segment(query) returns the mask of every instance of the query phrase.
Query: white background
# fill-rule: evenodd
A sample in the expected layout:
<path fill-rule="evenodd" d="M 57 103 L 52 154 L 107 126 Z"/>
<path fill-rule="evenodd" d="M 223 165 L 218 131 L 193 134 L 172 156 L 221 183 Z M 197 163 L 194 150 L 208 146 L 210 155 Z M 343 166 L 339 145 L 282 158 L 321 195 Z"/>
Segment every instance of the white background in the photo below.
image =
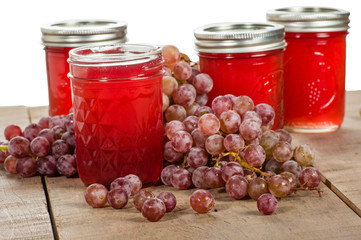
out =
<path fill-rule="evenodd" d="M 351 12 L 351 25 L 350 33 L 347 38 L 347 53 L 346 90 L 361 90 L 360 72 L 361 44 L 361 8 L 358 0 L 264 0 L 260 1 L 254 0 L 191 0 L 158 0 L 132 0 L 128 1 L 116 0 L 63 0 L 59 1 L 45 0 L 28 1 L 24 0 L 2 0 L 0 4 L 0 44 L 1 48 L 0 59 L 0 106 L 19 105 L 35 106 L 48 104 L 46 71 L 44 50 L 40 42 L 41 36 L 40 27 L 45 24 L 70 19 L 105 19 L 122 20 L 128 22 L 128 35 L 130 42 L 135 43 L 170 44 L 175 45 L 183 52 L 189 55 L 193 61 L 199 60 L 193 49 L 194 36 L 192 30 L 203 25 L 218 22 L 266 22 L 266 11 L 270 9 L 293 6 L 319 6 L 345 9 Z"/>

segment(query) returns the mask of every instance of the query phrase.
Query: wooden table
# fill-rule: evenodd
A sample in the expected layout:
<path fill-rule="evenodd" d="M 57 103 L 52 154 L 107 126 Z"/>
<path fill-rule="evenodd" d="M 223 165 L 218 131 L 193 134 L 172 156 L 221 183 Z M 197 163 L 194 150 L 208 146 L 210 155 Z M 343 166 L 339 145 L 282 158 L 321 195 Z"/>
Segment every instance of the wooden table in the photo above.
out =
<path fill-rule="evenodd" d="M 207 214 L 197 214 L 189 207 L 189 196 L 195 189 L 182 191 L 163 186 L 151 188 L 156 193 L 163 191 L 172 191 L 177 198 L 178 204 L 174 211 L 165 215 L 159 223 L 148 222 L 132 205 L 131 200 L 125 209 L 117 210 L 107 207 L 100 209 L 93 209 L 86 204 L 83 195 L 85 188 L 79 178 L 57 177 L 53 178 L 43 177 L 22 178 L 17 175 L 10 175 L 0 166 L 0 239 L 163 239 L 330 239 L 361 239 L 361 117 L 358 112 L 361 105 L 361 91 L 347 93 L 347 103 L 345 120 L 341 129 L 335 133 L 311 135 L 303 134 L 293 134 L 294 144 L 308 143 L 313 145 L 317 153 L 317 161 L 315 165 L 324 175 L 320 187 L 324 191 L 321 199 L 315 191 L 300 191 L 296 194 L 282 199 L 275 215 L 263 216 L 258 212 L 255 201 L 249 199 L 236 201 L 229 198 L 223 189 L 211 190 L 215 197 L 216 202 L 215 209 Z M 0 139 L 4 139 L 2 131 L 7 124 L 14 123 L 24 127 L 30 122 L 36 122 L 48 113 L 46 107 L 29 108 L 22 106 L 0 108 Z"/>

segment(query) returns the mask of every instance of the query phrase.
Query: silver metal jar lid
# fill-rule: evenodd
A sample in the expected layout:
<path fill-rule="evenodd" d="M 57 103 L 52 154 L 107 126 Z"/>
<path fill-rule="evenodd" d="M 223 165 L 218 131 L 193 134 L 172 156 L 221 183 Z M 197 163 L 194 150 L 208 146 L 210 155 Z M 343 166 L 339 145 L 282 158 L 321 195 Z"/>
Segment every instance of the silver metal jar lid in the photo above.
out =
<path fill-rule="evenodd" d="M 195 42 L 195 48 L 197 52 L 214 53 L 239 53 L 256 52 L 280 49 L 284 48 L 286 44 L 284 40 L 284 28 L 282 25 L 270 23 L 215 23 L 200 27 L 194 30 Z"/>
<path fill-rule="evenodd" d="M 349 17 L 350 13 L 347 11 L 339 9 L 326 8 L 320 7 L 296 7 L 283 8 L 279 9 L 271 10 L 267 12 L 267 20 L 273 22 L 284 25 L 286 32 L 328 32 L 343 31 L 349 29 Z"/>
<path fill-rule="evenodd" d="M 121 43 L 126 42 L 127 23 L 122 21 L 100 20 L 70 20 L 48 24 L 41 27 L 42 37 L 42 42 L 45 46 L 66 47 L 77 47 L 85 45 L 103 43 Z"/>

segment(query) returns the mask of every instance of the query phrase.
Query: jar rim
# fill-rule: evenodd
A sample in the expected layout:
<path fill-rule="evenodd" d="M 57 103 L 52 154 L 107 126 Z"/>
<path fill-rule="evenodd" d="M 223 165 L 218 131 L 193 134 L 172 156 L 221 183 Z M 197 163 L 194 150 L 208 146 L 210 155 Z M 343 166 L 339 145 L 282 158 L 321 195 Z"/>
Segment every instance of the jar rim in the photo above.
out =
<path fill-rule="evenodd" d="M 127 23 L 124 21 L 120 21 L 100 19 L 81 19 L 77 20 L 68 20 L 55 22 L 41 26 L 42 38 L 42 44 L 46 46 L 71 47 L 77 47 L 97 43 L 107 43 L 124 42 L 126 41 L 127 27 Z"/>
<path fill-rule="evenodd" d="M 125 65 L 145 63 L 156 59 L 161 57 L 162 48 L 158 45 L 142 44 L 105 44 L 101 45 L 89 45 L 81 47 L 75 48 L 69 51 L 69 55 L 68 62 L 72 65 L 82 66 L 86 66 L 90 67 L 93 66 L 97 67 L 102 64 L 107 65 Z"/>
<path fill-rule="evenodd" d="M 231 53 L 254 52 L 265 51 L 284 48 L 286 44 L 284 40 L 284 27 L 283 25 L 267 22 L 224 22 L 222 23 L 216 23 L 205 25 L 194 30 L 195 42 L 195 50 L 199 52 L 218 53 Z"/>
<path fill-rule="evenodd" d="M 350 12 L 342 9 L 331 8 L 325 7 L 317 7 L 315 6 L 311 7 L 295 6 L 290 7 L 271 10 L 267 11 L 267 19 L 268 21 L 284 25 L 286 32 L 326 32 L 343 31 L 349 29 L 349 18 Z"/>

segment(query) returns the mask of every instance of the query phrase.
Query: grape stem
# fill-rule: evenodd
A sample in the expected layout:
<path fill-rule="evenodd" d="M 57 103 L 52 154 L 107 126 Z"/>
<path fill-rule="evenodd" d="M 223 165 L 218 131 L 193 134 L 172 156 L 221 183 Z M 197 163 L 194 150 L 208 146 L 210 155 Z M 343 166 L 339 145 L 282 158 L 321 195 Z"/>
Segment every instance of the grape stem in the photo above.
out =
<path fill-rule="evenodd" d="M 228 152 L 226 153 L 222 153 L 218 159 L 219 159 L 226 156 L 231 155 L 244 167 L 249 169 L 254 172 L 256 172 L 266 177 L 267 179 L 271 177 L 271 175 L 266 173 L 262 171 L 258 168 L 250 166 L 250 165 L 236 153 L 234 152 Z"/>
<path fill-rule="evenodd" d="M 6 152 L 6 151 L 8 148 L 8 146 L 6 145 L 0 145 L 0 150 L 4 152 L 5 154 Z"/>
<path fill-rule="evenodd" d="M 304 183 L 299 187 L 293 188 L 291 189 L 295 192 L 293 193 L 296 193 L 296 191 L 301 190 L 316 190 L 318 193 L 319 197 L 322 197 L 323 190 L 319 189 L 321 188 L 316 187 L 310 188 L 304 186 L 307 184 L 307 181 Z"/>

